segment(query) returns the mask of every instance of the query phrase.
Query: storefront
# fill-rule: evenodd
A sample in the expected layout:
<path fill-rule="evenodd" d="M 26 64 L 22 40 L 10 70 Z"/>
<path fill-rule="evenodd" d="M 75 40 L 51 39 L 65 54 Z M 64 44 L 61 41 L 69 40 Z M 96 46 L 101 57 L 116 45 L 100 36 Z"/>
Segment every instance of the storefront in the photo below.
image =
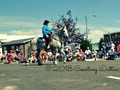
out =
<path fill-rule="evenodd" d="M 15 40 L 8 42 L 7 42 L 3 44 L 2 45 L 2 53 L 5 53 L 3 52 L 8 53 L 12 50 L 13 51 L 17 49 L 21 52 L 23 57 L 27 57 L 29 53 L 28 54 L 28 50 L 31 45 L 31 40 L 34 38 L 31 38 L 27 39 L 23 39 Z"/>

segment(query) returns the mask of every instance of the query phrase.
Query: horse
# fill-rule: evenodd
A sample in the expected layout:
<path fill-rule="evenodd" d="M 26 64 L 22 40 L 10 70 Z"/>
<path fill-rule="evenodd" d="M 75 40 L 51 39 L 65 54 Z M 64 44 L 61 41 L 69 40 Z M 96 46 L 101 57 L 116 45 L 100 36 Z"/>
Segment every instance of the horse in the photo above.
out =
<path fill-rule="evenodd" d="M 51 40 L 49 44 L 50 48 L 51 49 L 54 56 L 54 58 L 53 62 L 56 66 L 58 63 L 58 62 L 56 58 L 56 56 L 57 52 L 62 53 L 64 56 L 65 54 L 63 48 L 63 47 L 62 43 L 63 45 L 62 41 L 65 39 L 63 38 L 68 38 L 69 36 L 67 31 L 66 26 L 60 25 L 58 28 L 57 32 L 54 33 Z M 42 37 L 37 37 L 35 38 L 31 41 L 32 45 L 36 45 L 37 52 L 37 56 L 36 54 L 38 61 L 37 60 L 38 64 L 38 65 L 42 65 L 42 60 L 40 60 L 39 56 L 40 58 L 40 52 L 44 49 L 45 43 L 45 39 Z M 66 61 L 67 60 L 64 60 L 64 64 Z"/>

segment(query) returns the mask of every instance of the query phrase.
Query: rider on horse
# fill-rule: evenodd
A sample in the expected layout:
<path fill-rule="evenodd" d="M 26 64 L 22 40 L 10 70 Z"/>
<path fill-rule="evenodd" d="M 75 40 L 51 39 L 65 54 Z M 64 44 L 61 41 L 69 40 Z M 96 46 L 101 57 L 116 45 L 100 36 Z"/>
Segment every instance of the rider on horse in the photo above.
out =
<path fill-rule="evenodd" d="M 42 30 L 43 36 L 46 42 L 46 45 L 45 50 L 47 50 L 47 48 L 51 39 L 52 35 L 52 31 L 50 27 L 48 25 L 50 21 L 46 20 L 45 20 L 43 24 Z"/>
<path fill-rule="evenodd" d="M 53 37 L 53 33 L 51 29 L 48 25 L 49 25 L 50 21 L 46 20 L 45 20 L 43 24 L 42 31 L 43 35 L 44 36 L 40 38 L 39 36 L 36 41 L 37 49 L 37 53 L 36 57 L 37 59 L 38 65 L 42 65 L 42 61 L 40 57 L 40 53 L 42 50 L 47 51 L 48 51 L 47 48 L 48 50 L 48 44 L 50 46 L 49 49 L 50 48 L 54 56 L 54 60 L 53 60 L 56 65 L 57 63 L 56 54 L 57 52 L 62 53 L 65 55 L 64 50 L 62 50 L 62 46 L 60 40 L 62 34 L 64 38 L 65 37 L 68 37 L 68 35 L 66 27 L 60 24 L 57 26 L 57 30 L 58 28 L 57 33 L 56 31 L 54 36 Z M 44 41 L 42 40 L 45 39 L 45 42 L 43 44 L 40 42 Z M 45 47 L 42 46 L 45 45 Z M 64 62 L 66 59 L 65 57 L 65 59 Z M 46 42 L 46 46 L 45 44 Z"/>

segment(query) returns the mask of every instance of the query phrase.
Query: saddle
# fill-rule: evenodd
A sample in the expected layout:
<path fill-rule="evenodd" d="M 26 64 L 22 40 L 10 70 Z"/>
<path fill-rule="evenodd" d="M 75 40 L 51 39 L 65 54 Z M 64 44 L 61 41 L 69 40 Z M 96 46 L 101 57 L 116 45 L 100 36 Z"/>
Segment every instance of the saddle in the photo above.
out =
<path fill-rule="evenodd" d="M 46 42 L 44 37 L 38 37 L 37 40 L 38 47 L 43 48 L 45 48 Z M 49 42 L 48 48 L 50 48 L 50 44 Z M 50 43 L 52 40 L 52 36 L 51 38 L 50 36 L 51 40 Z"/>
<path fill-rule="evenodd" d="M 38 37 L 37 39 L 37 43 L 43 43 L 41 42 L 45 43 L 45 41 L 44 37 Z"/>

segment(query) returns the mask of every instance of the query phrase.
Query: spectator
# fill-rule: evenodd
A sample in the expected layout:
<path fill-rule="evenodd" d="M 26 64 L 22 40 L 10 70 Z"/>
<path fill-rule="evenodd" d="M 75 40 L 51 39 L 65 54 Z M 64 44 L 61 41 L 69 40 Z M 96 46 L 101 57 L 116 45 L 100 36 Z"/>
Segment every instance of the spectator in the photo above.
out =
<path fill-rule="evenodd" d="M 43 61 L 47 61 L 47 57 L 48 59 L 47 55 L 47 51 L 46 53 L 45 49 L 42 49 L 40 53 L 40 59 Z"/>
<path fill-rule="evenodd" d="M 2 53 L 0 51 L 0 61 L 2 57 Z"/>
<path fill-rule="evenodd" d="M 111 49 L 111 44 L 106 43 L 106 54 L 107 58 L 109 54 L 110 54 L 112 50 Z"/>
<path fill-rule="evenodd" d="M 61 54 L 57 52 L 56 55 L 56 57 L 59 61 L 60 55 Z"/>
<path fill-rule="evenodd" d="M 97 56 L 98 54 L 96 50 L 93 50 L 92 53 L 92 58 L 96 59 L 94 60 L 96 61 L 97 60 Z"/>
<path fill-rule="evenodd" d="M 101 58 L 102 59 L 105 55 L 105 53 L 102 47 L 101 50 L 99 52 L 99 58 Z"/>
<path fill-rule="evenodd" d="M 73 51 L 73 59 L 77 60 L 76 59 L 78 58 L 79 50 L 75 49 L 77 50 Z"/>
<path fill-rule="evenodd" d="M 14 59 L 12 54 L 12 50 L 11 49 L 9 54 L 8 52 L 8 57 L 7 58 L 9 63 L 11 63 L 13 60 Z"/>
<path fill-rule="evenodd" d="M 111 48 L 112 52 L 115 52 L 115 45 L 111 40 Z"/>
<path fill-rule="evenodd" d="M 34 54 L 31 54 L 30 58 L 29 56 L 29 62 L 35 63 L 37 60 Z"/>
<path fill-rule="evenodd" d="M 104 42 L 103 41 L 102 46 L 100 49 L 101 51 L 103 48 L 103 53 L 106 53 L 106 46 Z"/>
<path fill-rule="evenodd" d="M 117 54 L 119 58 L 120 56 L 120 41 L 117 46 Z"/>
<path fill-rule="evenodd" d="M 67 55 L 70 49 L 70 47 L 66 41 L 64 48 L 65 54 Z"/>
<path fill-rule="evenodd" d="M 0 51 L 0 64 L 2 61 L 2 53 Z"/>
<path fill-rule="evenodd" d="M 17 56 L 20 52 L 17 48 L 16 51 Z"/>
<path fill-rule="evenodd" d="M 85 53 L 88 60 L 89 59 L 91 58 L 91 51 L 88 46 L 86 51 L 85 49 Z"/>
<path fill-rule="evenodd" d="M 2 62 L 6 62 L 5 61 L 7 57 L 7 56 L 4 52 L 2 55 L 2 59 L 1 57 Z"/>
<path fill-rule="evenodd" d="M 7 52 L 8 53 L 6 49 L 4 52 L 7 56 Z"/>
<path fill-rule="evenodd" d="M 78 57 L 78 61 L 85 61 L 86 57 L 85 52 L 82 51 L 82 49 L 79 49 Z"/>
<path fill-rule="evenodd" d="M 48 60 L 48 61 L 52 61 L 54 57 L 53 53 L 51 51 L 47 52 Z"/>
<path fill-rule="evenodd" d="M 67 57 L 68 61 L 72 61 L 73 55 L 73 54 L 72 50 L 70 50 L 67 55 Z"/>

